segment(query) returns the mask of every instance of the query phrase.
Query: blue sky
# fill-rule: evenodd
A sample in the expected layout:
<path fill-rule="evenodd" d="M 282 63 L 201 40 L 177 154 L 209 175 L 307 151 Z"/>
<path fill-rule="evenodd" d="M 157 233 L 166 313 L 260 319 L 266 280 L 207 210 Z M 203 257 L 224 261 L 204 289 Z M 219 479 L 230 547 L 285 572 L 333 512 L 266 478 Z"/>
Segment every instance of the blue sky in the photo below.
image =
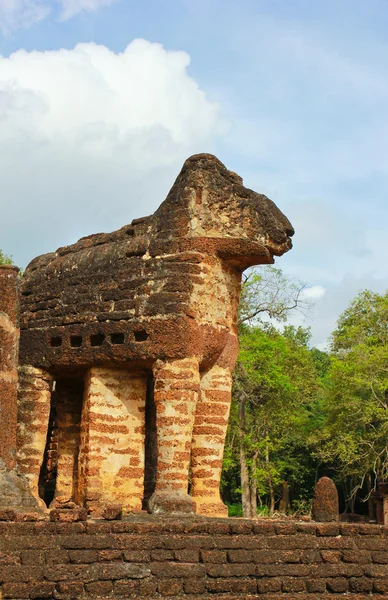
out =
<path fill-rule="evenodd" d="M 137 216 L 153 212 L 165 196 L 186 156 L 202 150 L 215 153 L 229 168 L 241 174 L 246 185 L 271 197 L 288 216 L 296 228 L 294 249 L 277 262 L 288 274 L 306 282 L 316 303 L 311 325 L 314 343 L 322 348 L 337 318 L 357 292 L 366 287 L 381 292 L 387 288 L 388 96 L 388 6 L 385 0 L 264 0 L 195 0 L 114 0 L 0 0 L 0 178 L 1 194 L 0 247 L 24 267 L 36 254 L 45 253 L 92 232 L 116 229 Z"/>

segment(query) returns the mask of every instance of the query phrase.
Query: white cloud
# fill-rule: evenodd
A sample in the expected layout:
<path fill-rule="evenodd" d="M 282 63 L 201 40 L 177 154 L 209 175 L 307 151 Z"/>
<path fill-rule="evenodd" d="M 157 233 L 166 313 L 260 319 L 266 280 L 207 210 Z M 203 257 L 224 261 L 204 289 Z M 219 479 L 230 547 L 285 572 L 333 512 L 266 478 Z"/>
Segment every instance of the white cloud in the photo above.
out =
<path fill-rule="evenodd" d="M 310 287 L 304 289 L 302 294 L 304 298 L 304 299 L 313 300 L 317 300 L 323 298 L 326 292 L 326 290 L 323 286 L 317 285 Z"/>
<path fill-rule="evenodd" d="M 62 6 L 61 20 L 66 20 L 72 17 L 80 12 L 86 11 L 91 12 L 110 5 L 118 0 L 59 0 L 59 2 Z"/>
<path fill-rule="evenodd" d="M 92 12 L 111 5 L 120 0 L 0 0 L 0 34 L 5 35 L 14 30 L 21 28 L 27 28 L 43 20 L 51 14 L 54 9 L 58 7 L 60 10 L 60 20 L 67 20 L 82 12 Z"/>
<path fill-rule="evenodd" d="M 50 7 L 48 4 L 47 0 L 0 0 L 0 33 L 4 35 L 14 29 L 21 27 L 27 28 L 36 23 L 46 18 L 51 11 Z"/>
<path fill-rule="evenodd" d="M 0 247 L 22 266 L 37 254 L 55 249 L 86 234 L 120 227 L 134 218 L 153 212 L 165 196 L 186 157 L 195 152 L 212 150 L 213 140 L 225 130 L 217 105 L 210 102 L 187 72 L 190 59 L 185 52 L 168 52 L 161 45 L 135 39 L 122 54 L 115 54 L 106 47 L 93 44 L 79 44 L 72 50 L 33 52 L 19 51 L 7 58 L 0 58 L 0 196 L 1 200 Z"/>

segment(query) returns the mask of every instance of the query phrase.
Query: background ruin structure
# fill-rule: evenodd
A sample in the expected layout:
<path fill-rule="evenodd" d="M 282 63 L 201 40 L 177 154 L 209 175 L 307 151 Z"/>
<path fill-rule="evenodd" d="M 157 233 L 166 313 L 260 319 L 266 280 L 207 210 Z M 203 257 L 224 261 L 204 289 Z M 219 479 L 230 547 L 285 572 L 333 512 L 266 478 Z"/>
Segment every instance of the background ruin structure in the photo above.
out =
<path fill-rule="evenodd" d="M 18 424 L 16 445 L 16 343 L 17 271 L 2 268 L 0 281 L 3 287 L 0 325 L 2 356 L 0 363 L 1 408 L 7 415 L 6 433 L 2 429 L 0 455 L 7 473 L 14 469 L 17 444 L 19 479 L 28 483 L 30 504 L 57 507 L 73 502 L 87 508 L 90 514 L 98 516 L 108 505 L 121 504 L 127 512 L 147 507 L 153 512 L 194 512 L 210 516 L 228 516 L 219 492 L 224 444 L 231 399 L 232 373 L 238 353 L 237 315 L 242 271 L 249 266 L 268 263 L 291 248 L 292 225 L 271 200 L 244 187 L 241 179 L 212 155 L 202 154 L 188 158 L 165 201 L 152 216 L 138 219 L 114 233 L 93 235 L 30 262 L 21 284 Z M 10 354 L 9 364 L 3 357 Z"/>

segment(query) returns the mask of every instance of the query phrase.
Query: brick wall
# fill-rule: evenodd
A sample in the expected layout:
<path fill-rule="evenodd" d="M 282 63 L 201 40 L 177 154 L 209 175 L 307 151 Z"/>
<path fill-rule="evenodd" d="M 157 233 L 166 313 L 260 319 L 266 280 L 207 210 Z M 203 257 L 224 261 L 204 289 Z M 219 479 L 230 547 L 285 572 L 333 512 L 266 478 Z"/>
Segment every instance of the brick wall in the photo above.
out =
<path fill-rule="evenodd" d="M 346 593 L 352 598 L 362 598 L 372 593 L 374 599 L 388 598 L 388 526 L 355 524 L 327 524 L 211 519 L 158 519 L 151 517 L 134 521 L 89 521 L 85 523 L 17 522 L 0 522 L 0 599 L 25 599 L 138 598 L 183 597 L 190 600 L 209 597 L 220 600 L 259 598 L 308 599 L 341 596 Z"/>

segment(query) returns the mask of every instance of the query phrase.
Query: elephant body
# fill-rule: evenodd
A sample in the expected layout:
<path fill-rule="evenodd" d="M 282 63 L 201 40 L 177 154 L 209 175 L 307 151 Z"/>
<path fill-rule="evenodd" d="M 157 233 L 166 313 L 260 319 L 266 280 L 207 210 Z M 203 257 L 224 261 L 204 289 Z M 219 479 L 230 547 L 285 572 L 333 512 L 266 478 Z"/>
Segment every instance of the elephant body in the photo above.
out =
<path fill-rule="evenodd" d="M 32 495 L 43 497 L 49 478 L 48 439 L 58 437 L 54 455 L 55 486 L 53 504 L 76 501 L 96 514 L 109 504 L 120 503 L 128 510 L 140 509 L 145 496 L 152 512 L 191 512 L 224 517 L 226 510 L 220 499 L 219 490 L 223 451 L 231 398 L 231 378 L 238 352 L 237 317 L 242 271 L 252 265 L 270 263 L 291 247 L 292 225 L 269 199 L 243 187 L 241 179 L 213 156 L 203 154 L 188 158 L 167 198 L 152 216 L 136 220 L 112 234 L 97 234 L 32 261 L 24 274 L 21 297 L 19 464 L 30 482 Z M 38 430 L 27 431 L 32 418 Z M 191 494 L 187 492 L 191 472 Z M 46 406 L 51 396 L 51 410 Z"/>

